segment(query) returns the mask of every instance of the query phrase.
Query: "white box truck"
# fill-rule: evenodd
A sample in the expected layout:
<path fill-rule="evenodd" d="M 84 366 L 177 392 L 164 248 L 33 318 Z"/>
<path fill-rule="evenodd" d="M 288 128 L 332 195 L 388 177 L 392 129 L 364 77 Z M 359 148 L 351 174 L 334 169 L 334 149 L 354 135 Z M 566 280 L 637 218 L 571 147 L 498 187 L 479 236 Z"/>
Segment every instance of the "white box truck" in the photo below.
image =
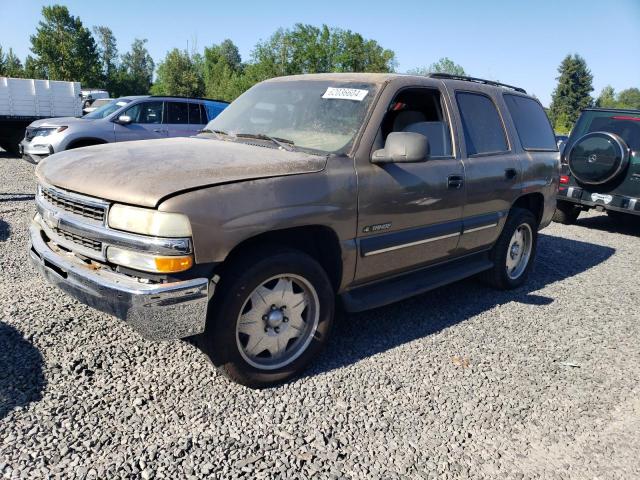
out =
<path fill-rule="evenodd" d="M 81 86 L 79 82 L 56 81 L 44 80 L 9 78 L 0 76 L 0 148 L 14 153 L 18 153 L 19 144 L 25 133 L 25 128 L 32 122 L 39 119 L 57 117 L 82 116 Z"/>

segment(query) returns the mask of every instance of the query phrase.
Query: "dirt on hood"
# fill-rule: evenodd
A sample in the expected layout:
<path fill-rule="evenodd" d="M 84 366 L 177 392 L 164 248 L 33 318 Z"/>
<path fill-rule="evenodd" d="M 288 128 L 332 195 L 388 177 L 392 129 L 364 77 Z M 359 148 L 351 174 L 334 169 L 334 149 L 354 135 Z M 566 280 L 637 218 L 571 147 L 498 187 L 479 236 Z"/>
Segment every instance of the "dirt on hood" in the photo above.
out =
<path fill-rule="evenodd" d="M 262 142 L 251 144 L 200 137 L 125 142 L 100 145 L 66 151 L 52 155 L 37 165 L 36 174 L 41 182 L 78 193 L 118 202 L 155 208 L 162 199 L 182 191 L 221 184 L 261 178 L 317 172 L 323 170 L 326 164 L 327 157 L 263 146 Z"/>

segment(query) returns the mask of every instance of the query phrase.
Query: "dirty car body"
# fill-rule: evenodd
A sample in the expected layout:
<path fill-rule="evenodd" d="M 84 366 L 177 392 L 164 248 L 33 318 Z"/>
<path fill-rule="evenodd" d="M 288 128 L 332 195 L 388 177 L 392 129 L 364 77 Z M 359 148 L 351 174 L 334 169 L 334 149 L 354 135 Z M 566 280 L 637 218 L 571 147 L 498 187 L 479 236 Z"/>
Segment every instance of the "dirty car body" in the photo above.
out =
<path fill-rule="evenodd" d="M 38 165 L 38 212 L 31 226 L 31 258 L 47 279 L 85 303 L 123 319 L 149 339 L 172 339 L 209 332 L 208 310 L 225 296 L 224 278 L 236 275 L 232 267 L 263 251 L 277 257 L 281 246 L 304 255 L 320 266 L 334 294 L 350 312 L 377 307 L 492 268 L 496 262 L 493 253 L 513 212 L 528 211 L 536 231 L 549 223 L 554 210 L 559 173 L 559 156 L 548 120 L 542 147 L 525 149 L 521 143 L 523 133 L 510 117 L 514 103 L 535 101 L 518 89 L 463 79 L 377 74 L 325 74 L 277 78 L 258 85 L 239 98 L 197 137 L 104 145 L 57 154 Z M 246 384 L 284 378 L 282 363 L 267 362 L 268 351 L 241 357 L 261 376 L 250 381 L 236 373 L 234 378 Z M 287 320 L 285 306 L 272 305 L 262 317 L 273 341 Z M 322 291 L 291 265 L 282 286 L 291 278 L 303 287 L 304 292 L 288 291 L 293 296 L 322 297 Z M 475 110 L 489 113 L 500 134 L 469 126 Z M 240 329 L 236 337 L 239 351 L 253 343 Z M 154 272 L 154 266 L 183 264 L 188 268 Z M 293 365 L 304 358 L 304 352 L 289 356 Z M 253 298 L 238 315 L 247 315 Z M 290 337 L 287 345 L 297 345 L 296 337 Z M 272 370 L 281 376 L 263 377 Z"/>

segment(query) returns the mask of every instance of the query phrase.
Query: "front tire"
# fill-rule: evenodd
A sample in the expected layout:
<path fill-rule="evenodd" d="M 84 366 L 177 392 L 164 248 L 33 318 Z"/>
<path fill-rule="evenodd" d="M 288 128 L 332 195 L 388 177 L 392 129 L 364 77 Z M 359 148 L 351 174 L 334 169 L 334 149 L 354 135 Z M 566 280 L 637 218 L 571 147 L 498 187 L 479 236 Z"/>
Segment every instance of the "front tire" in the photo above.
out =
<path fill-rule="evenodd" d="M 228 378 L 243 385 L 254 388 L 266 387 L 288 380 L 304 369 L 326 344 L 333 324 L 335 295 L 327 274 L 316 260 L 297 250 L 274 248 L 244 255 L 242 260 L 232 263 L 222 274 L 220 283 L 210 303 L 206 329 L 199 343 L 214 365 Z"/>
<path fill-rule="evenodd" d="M 528 277 L 535 258 L 537 243 L 538 223 L 532 211 L 520 208 L 513 208 L 510 213 L 503 229 L 496 243 L 491 251 L 490 256 L 494 266 L 482 275 L 484 280 L 493 287 L 502 290 L 514 289 L 524 284 Z"/>

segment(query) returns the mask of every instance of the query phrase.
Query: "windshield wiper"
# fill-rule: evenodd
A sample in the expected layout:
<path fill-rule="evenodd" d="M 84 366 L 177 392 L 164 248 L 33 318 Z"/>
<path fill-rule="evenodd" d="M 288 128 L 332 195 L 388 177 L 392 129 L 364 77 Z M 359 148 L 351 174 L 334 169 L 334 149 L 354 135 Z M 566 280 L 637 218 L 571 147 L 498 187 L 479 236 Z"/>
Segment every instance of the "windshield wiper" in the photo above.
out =
<path fill-rule="evenodd" d="M 277 145 L 281 148 L 288 151 L 292 151 L 295 144 L 292 140 L 282 138 L 278 137 L 274 137 L 264 134 L 238 133 L 234 136 L 241 138 L 251 138 L 255 139 L 268 140 Z"/>
<path fill-rule="evenodd" d="M 221 130 L 210 129 L 206 129 L 206 128 L 201 130 L 197 133 L 212 133 L 217 135 L 218 136 L 222 135 L 226 136 L 230 135 L 226 132 Z"/>

